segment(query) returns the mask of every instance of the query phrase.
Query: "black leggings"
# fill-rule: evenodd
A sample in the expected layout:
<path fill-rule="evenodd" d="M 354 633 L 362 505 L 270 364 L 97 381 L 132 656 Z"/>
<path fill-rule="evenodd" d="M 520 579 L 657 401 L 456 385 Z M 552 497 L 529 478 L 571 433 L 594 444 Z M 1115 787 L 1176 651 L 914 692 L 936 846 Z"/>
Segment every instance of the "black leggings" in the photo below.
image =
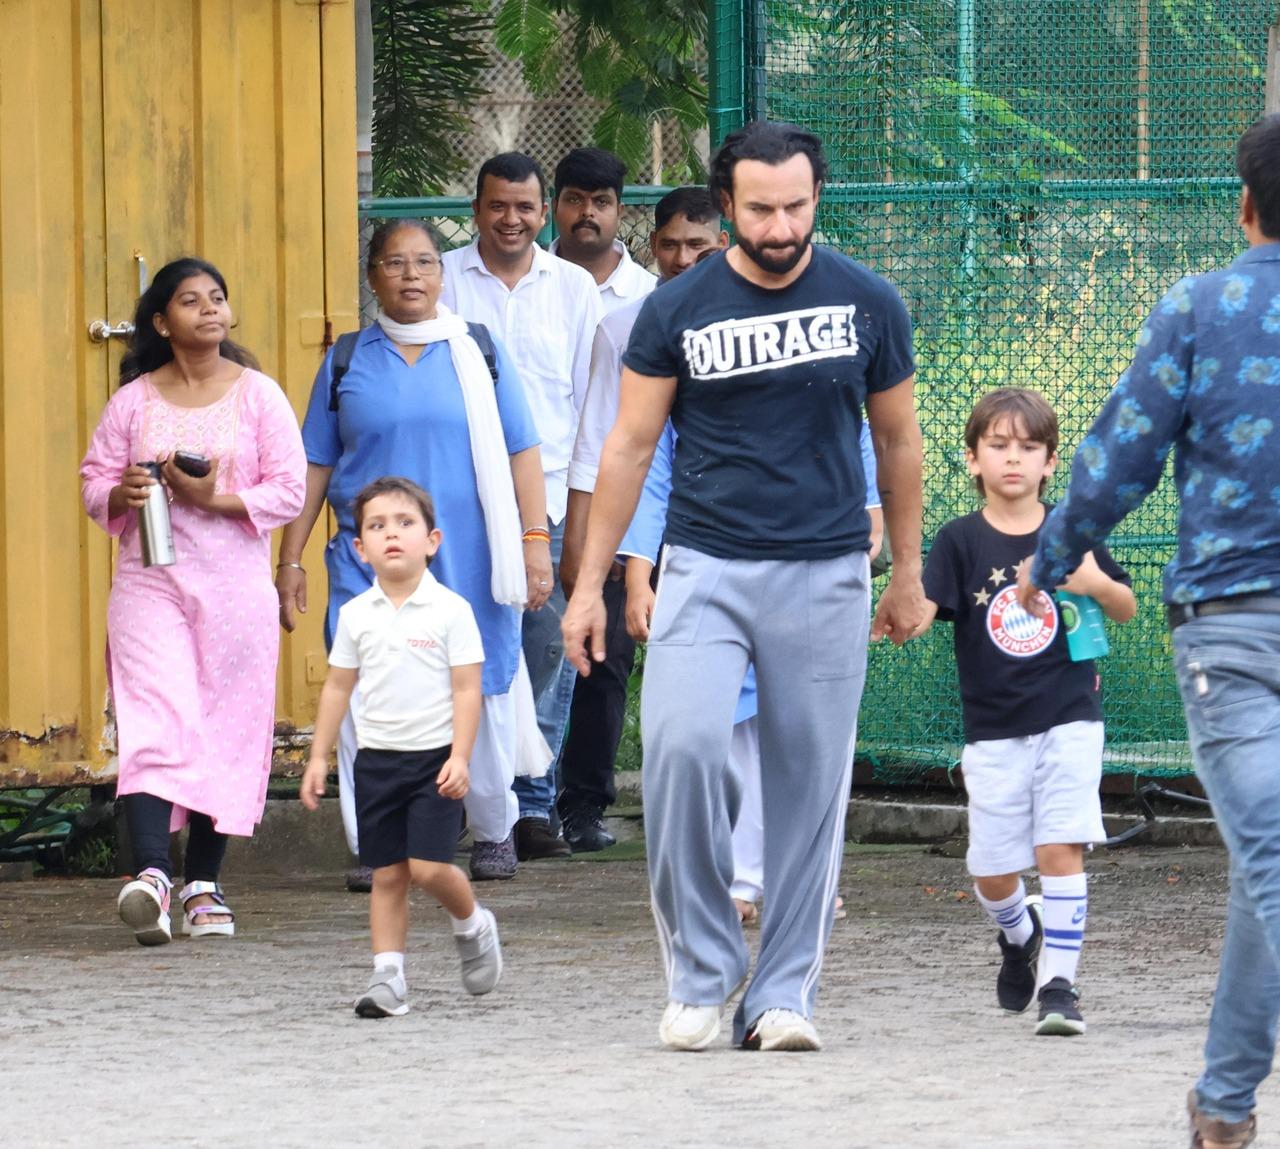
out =
<path fill-rule="evenodd" d="M 172 810 L 172 802 L 144 793 L 134 793 L 123 796 L 136 874 L 147 868 L 156 868 L 172 878 L 170 858 L 170 821 Z M 193 811 L 189 815 L 189 829 L 183 873 L 185 881 L 217 881 L 229 838 L 214 829 L 212 819 L 207 815 Z"/>

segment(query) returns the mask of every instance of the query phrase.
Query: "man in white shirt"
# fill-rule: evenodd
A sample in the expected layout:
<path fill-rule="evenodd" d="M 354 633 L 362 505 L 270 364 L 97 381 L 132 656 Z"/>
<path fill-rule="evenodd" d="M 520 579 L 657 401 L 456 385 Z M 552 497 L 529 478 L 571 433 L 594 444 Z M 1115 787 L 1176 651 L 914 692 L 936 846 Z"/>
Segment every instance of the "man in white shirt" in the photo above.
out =
<path fill-rule="evenodd" d="M 625 245 L 616 237 L 623 214 L 622 199 L 626 167 L 615 154 L 599 148 L 578 148 L 566 154 L 555 169 L 552 210 L 558 236 L 548 250 L 591 274 L 598 286 L 605 315 L 647 295 L 658 283 L 657 277 L 631 259 Z"/>
<path fill-rule="evenodd" d="M 558 803 L 566 841 L 575 853 L 597 851 L 615 842 L 603 824 L 603 812 L 615 799 L 614 765 L 624 723 L 628 683 L 636 647 L 625 626 L 626 597 L 621 564 L 616 563 L 604 590 L 607 614 L 606 657 L 587 678 L 577 677 L 569 732 L 558 768 L 563 789 Z M 570 594 L 581 553 L 601 445 L 616 419 L 622 355 L 647 291 L 610 310 L 598 327 L 593 345 L 590 382 L 569 471 L 569 498 L 562 566 L 564 582 Z M 705 187 L 682 187 L 667 194 L 657 205 L 650 245 L 664 282 L 693 266 L 700 255 L 727 246 L 728 234 L 720 228 L 720 215 Z M 557 203 L 576 183 L 561 179 L 562 164 L 556 171 Z M 570 230 L 557 209 L 557 222 L 563 238 Z M 608 218 L 603 206 L 593 207 L 591 218 Z M 610 279 L 626 265 L 619 262 Z M 600 284 L 603 297 L 607 281 Z"/>
<path fill-rule="evenodd" d="M 553 563 L 558 566 L 567 498 L 568 465 L 589 372 L 591 344 L 602 311 L 597 283 L 586 271 L 539 248 L 535 241 L 547 218 L 545 179 L 539 166 L 530 156 L 513 152 L 492 157 L 480 167 L 473 209 L 477 238 L 471 245 L 444 253 L 442 304 L 465 319 L 484 324 L 509 352 L 521 376 L 541 442 Z M 558 754 L 572 696 L 574 673 L 565 663 L 559 624 L 566 603 L 557 573 L 552 596 L 544 608 L 525 614 L 523 646 L 538 709 L 539 727 L 554 756 Z M 554 779 L 532 788 L 521 778 L 514 787 L 521 807 L 510 856 L 502 858 L 494 878 L 514 874 L 516 841 L 526 858 L 566 855 L 568 849 L 550 829 L 550 812 L 554 797 Z"/>

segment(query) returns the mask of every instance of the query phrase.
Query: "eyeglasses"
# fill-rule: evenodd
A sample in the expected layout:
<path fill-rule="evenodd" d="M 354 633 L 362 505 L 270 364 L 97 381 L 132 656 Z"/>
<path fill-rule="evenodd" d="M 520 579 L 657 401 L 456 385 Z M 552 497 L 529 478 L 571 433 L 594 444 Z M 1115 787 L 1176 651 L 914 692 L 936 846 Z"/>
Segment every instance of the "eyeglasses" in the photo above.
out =
<path fill-rule="evenodd" d="M 411 258 L 397 255 L 374 261 L 375 266 L 380 266 L 390 276 L 396 277 L 405 275 L 411 264 L 419 274 L 428 275 L 441 265 L 440 259 L 430 255 L 421 255 Z"/>

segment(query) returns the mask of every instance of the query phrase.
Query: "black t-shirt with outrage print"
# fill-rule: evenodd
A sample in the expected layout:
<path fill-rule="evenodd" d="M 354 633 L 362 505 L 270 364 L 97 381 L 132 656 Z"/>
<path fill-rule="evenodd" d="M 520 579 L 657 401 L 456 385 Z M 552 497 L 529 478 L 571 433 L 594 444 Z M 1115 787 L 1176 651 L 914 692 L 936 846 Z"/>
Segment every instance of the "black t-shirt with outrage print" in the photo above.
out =
<path fill-rule="evenodd" d="M 815 246 L 810 264 L 788 288 L 763 290 L 732 270 L 725 255 L 714 256 L 656 290 L 645 303 L 633 329 L 623 363 L 641 375 L 679 379 L 671 416 L 678 438 L 665 539 L 717 557 L 792 560 L 832 558 L 870 547 L 865 484 L 859 449 L 862 405 L 868 393 L 890 389 L 913 374 L 910 318 L 894 287 L 868 269 L 831 249 Z"/>
<path fill-rule="evenodd" d="M 954 645 L 963 709 L 966 742 L 1029 736 L 1068 722 L 1102 719 L 1099 675 L 1093 661 L 1072 662 L 1055 600 L 1042 620 L 1020 609 L 1015 595 L 1020 564 L 1035 551 L 1040 529 L 1024 535 L 1009 535 L 990 525 L 980 511 L 949 522 L 935 535 L 924 571 L 925 596 L 938 606 L 937 619 L 954 622 Z M 1129 585 L 1129 577 L 1103 546 L 1093 551 L 1098 567 L 1111 578 Z"/>

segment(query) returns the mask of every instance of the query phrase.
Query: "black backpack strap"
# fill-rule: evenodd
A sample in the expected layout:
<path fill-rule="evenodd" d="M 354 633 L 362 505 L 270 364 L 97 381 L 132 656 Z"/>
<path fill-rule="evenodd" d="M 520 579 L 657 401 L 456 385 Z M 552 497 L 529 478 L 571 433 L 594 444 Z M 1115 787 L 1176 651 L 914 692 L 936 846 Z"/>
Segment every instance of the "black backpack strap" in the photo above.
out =
<path fill-rule="evenodd" d="M 329 410 L 335 412 L 339 410 L 339 386 L 349 367 L 360 331 L 344 333 L 338 337 L 334 345 L 331 367 L 330 394 Z"/>
<path fill-rule="evenodd" d="M 470 335 L 480 349 L 493 381 L 496 385 L 499 375 L 496 350 L 492 337 L 488 329 L 484 324 L 468 321 L 467 326 Z"/>

